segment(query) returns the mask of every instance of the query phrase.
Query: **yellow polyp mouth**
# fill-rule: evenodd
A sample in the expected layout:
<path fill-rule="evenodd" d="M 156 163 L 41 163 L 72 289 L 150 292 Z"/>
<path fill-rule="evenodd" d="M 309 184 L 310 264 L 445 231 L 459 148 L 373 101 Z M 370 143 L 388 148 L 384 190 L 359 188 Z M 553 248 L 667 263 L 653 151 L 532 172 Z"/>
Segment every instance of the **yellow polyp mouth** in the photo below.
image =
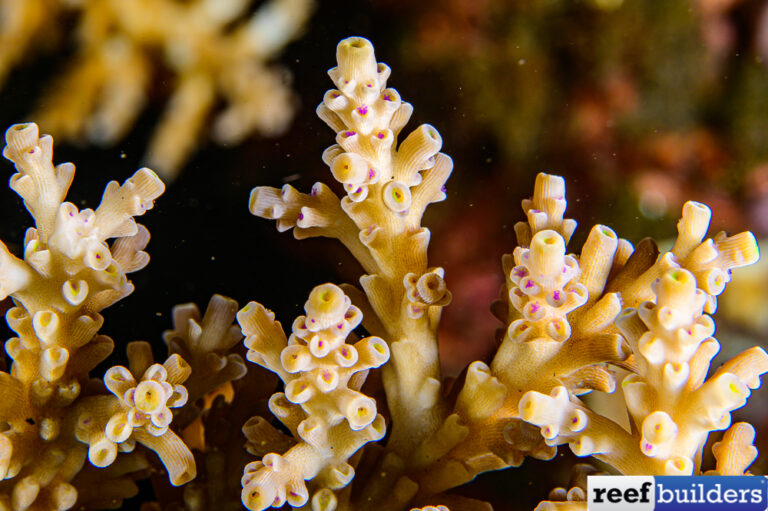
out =
<path fill-rule="evenodd" d="M 109 455 L 109 451 L 106 449 L 101 449 L 96 452 L 96 453 L 94 457 L 94 461 L 97 465 L 102 464 L 108 459 Z"/>
<path fill-rule="evenodd" d="M 671 280 L 672 279 L 678 282 L 683 282 L 687 279 L 684 273 L 679 271 L 674 271 L 670 273 Z"/>
<path fill-rule="evenodd" d="M 263 500 L 261 493 L 257 489 L 249 493 L 249 508 L 253 509 L 254 508 L 260 508 Z"/>
<path fill-rule="evenodd" d="M 160 410 L 165 404 L 165 394 L 161 386 L 157 382 L 151 381 L 146 381 L 138 384 L 134 397 L 134 401 L 138 410 L 146 414 L 151 414 Z"/>

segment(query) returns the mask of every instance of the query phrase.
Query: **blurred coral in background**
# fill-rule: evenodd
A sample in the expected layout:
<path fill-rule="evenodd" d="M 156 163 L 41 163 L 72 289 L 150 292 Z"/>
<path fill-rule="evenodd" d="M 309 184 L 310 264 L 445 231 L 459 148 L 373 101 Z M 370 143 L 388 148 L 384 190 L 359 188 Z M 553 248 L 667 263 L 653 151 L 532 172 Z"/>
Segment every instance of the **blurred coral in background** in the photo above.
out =
<path fill-rule="evenodd" d="M 84 141 L 105 145 L 115 144 L 131 129 L 159 81 L 170 90 L 170 97 L 152 137 L 146 159 L 167 181 L 173 180 L 208 130 L 215 141 L 222 144 L 237 144 L 254 132 L 270 137 L 284 133 L 295 112 L 288 71 L 269 64 L 288 42 L 300 35 L 313 7 L 311 0 L 270 0 L 251 13 L 251 0 L 197 0 L 186 2 L 171 0 L 1 0 L 0 11 L 3 15 L 0 27 L 0 80 L 54 29 L 67 24 L 73 25 L 71 37 L 74 48 L 61 77 L 48 87 L 32 117 L 46 130 L 61 140 Z M 224 102 L 224 109 L 210 119 L 219 102 Z"/>

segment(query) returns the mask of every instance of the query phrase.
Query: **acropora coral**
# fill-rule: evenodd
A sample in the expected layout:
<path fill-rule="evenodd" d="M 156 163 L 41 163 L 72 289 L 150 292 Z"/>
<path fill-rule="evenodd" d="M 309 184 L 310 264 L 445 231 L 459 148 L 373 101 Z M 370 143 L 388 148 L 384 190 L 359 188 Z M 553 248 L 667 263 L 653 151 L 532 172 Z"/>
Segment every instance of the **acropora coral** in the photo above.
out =
<path fill-rule="evenodd" d="M 577 456 L 593 456 L 619 474 L 745 474 L 757 455 L 752 425 L 731 422 L 731 412 L 743 406 L 768 368 L 768 353 L 753 346 L 710 372 L 710 362 L 719 349 L 712 315 L 734 269 L 758 261 L 758 246 L 751 233 L 707 235 L 712 212 L 701 203 L 685 203 L 674 246 L 663 253 L 650 238 L 633 245 L 605 225 L 593 225 L 579 254 L 567 251 L 577 221 L 566 217 L 565 181 L 559 176 L 538 174 L 532 197 L 522 202 L 525 219 L 515 226 L 518 246 L 501 260 L 505 283 L 492 310 L 503 323 L 492 360 L 472 362 L 456 380 L 441 375 L 437 334 L 442 310 L 453 300 L 444 269 L 428 263 L 429 230 L 421 224 L 426 206 L 446 199 L 445 184 L 454 167 L 437 130 L 426 123 L 403 135 L 414 108 L 387 84 L 391 68 L 375 59 L 372 43 L 355 36 L 338 43 L 337 66 L 328 71 L 333 83 L 316 112 L 337 136 L 322 156 L 336 183 L 317 183 L 305 194 L 291 186 L 254 188 L 248 204 L 253 215 L 275 220 L 279 231 L 291 230 L 297 239 L 322 236 L 339 240 L 364 269 L 358 285 L 324 283 L 313 288 L 300 314 L 286 331 L 267 307 L 254 301 L 241 308 L 231 299 L 215 295 L 204 314 L 192 303 L 174 308 L 172 329 L 164 333 L 168 357 L 156 364 L 149 342 L 127 344 L 128 366 L 111 366 L 101 379 L 90 378 L 95 367 L 113 351 L 113 340 L 98 333 L 104 320 L 99 312 L 134 291 L 126 275 L 146 266 L 149 232 L 133 219 L 150 209 L 165 187 L 152 171 L 142 168 L 122 185 L 109 183 L 98 208 L 81 210 L 65 200 L 75 169 L 71 164 L 52 165 L 52 139 L 30 123 L 10 127 L 4 154 L 17 167 L 10 183 L 36 221 L 25 236 L 22 259 L 0 244 L 0 297 L 14 299 L 5 319 L 17 335 L 5 343 L 13 365 L 2 377 L 0 408 L 0 503 L 5 510 L 114 508 L 138 490 L 133 481 L 164 469 L 166 476 L 153 478 L 156 502 L 144 504 L 147 509 L 264 509 L 286 505 L 316 511 L 355 509 L 488 510 L 488 503 L 449 492 L 488 471 L 520 466 L 527 456 L 550 461 L 565 442 Z M 556 488 L 539 509 L 584 509 L 584 480 L 594 469 L 579 464 L 570 489 Z M 625 426 L 589 406 L 587 394 L 612 392 L 629 422 Z M 712 431 L 726 431 L 713 448 L 715 467 L 702 467 L 702 451 Z"/>
<path fill-rule="evenodd" d="M 768 109 L 763 93 L 768 85 L 765 48 L 766 20 L 764 2 L 744 0 L 701 0 L 655 4 L 638 0 L 590 0 L 579 2 L 480 0 L 438 0 L 418 2 L 387 0 L 376 3 L 383 9 L 398 9 L 407 27 L 399 43 L 416 81 L 426 75 L 441 82 L 443 94 L 458 107 L 447 113 L 446 124 L 467 134 L 455 144 L 474 148 L 483 143 L 496 171 L 520 179 L 532 168 L 559 168 L 578 181 L 578 191 L 589 190 L 596 200 L 584 206 L 583 214 L 606 215 L 606 204 L 619 202 L 623 214 L 616 215 L 623 229 L 649 232 L 660 216 L 672 220 L 687 199 L 694 197 L 718 210 L 716 224 L 734 230 L 749 222 L 761 237 L 766 235 L 764 215 L 755 211 L 757 204 L 765 201 L 766 191 L 754 183 L 768 160 L 766 137 Z M 639 205 L 640 221 L 633 219 Z"/>
<path fill-rule="evenodd" d="M 3 20 L 0 24 L 0 81 L 32 46 L 49 36 L 68 15 L 77 15 L 75 50 L 70 65 L 45 94 L 32 116 L 41 126 L 61 140 L 86 141 L 102 145 L 111 145 L 123 138 L 133 125 L 150 97 L 154 81 L 159 80 L 156 56 L 172 79 L 170 98 L 150 141 L 145 160 L 167 180 L 174 178 L 210 127 L 212 139 L 221 144 L 236 144 L 254 132 L 271 137 L 284 132 L 293 116 L 295 108 L 287 71 L 269 64 L 289 42 L 300 34 L 312 10 L 312 0 L 271 0 L 250 14 L 251 0 L 196 0 L 189 2 L 170 0 L 23 0 L 1 0 L 0 5 Z M 225 107 L 212 116 L 220 101 Z"/>

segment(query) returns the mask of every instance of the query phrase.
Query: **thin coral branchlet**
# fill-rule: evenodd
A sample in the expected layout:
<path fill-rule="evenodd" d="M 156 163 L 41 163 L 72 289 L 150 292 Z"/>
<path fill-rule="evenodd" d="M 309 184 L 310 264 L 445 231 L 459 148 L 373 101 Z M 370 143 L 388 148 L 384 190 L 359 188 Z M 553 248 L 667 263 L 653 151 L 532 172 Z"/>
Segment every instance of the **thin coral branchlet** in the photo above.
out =
<path fill-rule="evenodd" d="M 242 501 L 250 510 L 263 510 L 270 506 L 278 507 L 287 502 L 295 507 L 304 505 L 311 498 L 313 508 L 332 509 L 336 507 L 337 497 L 333 490 L 342 490 L 354 477 L 355 469 L 347 462 L 366 442 L 380 440 L 385 434 L 385 419 L 377 413 L 376 401 L 359 391 L 369 369 L 379 367 L 389 359 L 389 349 L 384 341 L 376 337 L 369 337 L 351 344 L 344 341 L 363 319 L 360 311 L 337 285 L 327 284 L 314 288 L 305 305 L 306 315 L 294 320 L 291 337 L 287 339 L 279 323 L 274 321 L 274 315 L 253 301 L 238 313 L 238 320 L 245 334 L 249 360 L 276 372 L 285 383 L 285 393 L 275 393 L 270 400 L 270 409 L 298 441 L 283 454 L 271 453 L 244 467 Z M 305 480 L 312 480 L 309 490 L 305 484 Z"/>

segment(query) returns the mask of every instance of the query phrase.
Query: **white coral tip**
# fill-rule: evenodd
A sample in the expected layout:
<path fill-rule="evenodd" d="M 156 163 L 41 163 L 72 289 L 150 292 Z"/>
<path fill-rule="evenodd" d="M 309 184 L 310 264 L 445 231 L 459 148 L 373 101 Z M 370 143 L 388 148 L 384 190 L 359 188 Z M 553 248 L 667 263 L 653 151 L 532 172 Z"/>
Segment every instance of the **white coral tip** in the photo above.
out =
<path fill-rule="evenodd" d="M 315 287 L 310 294 L 309 298 L 305 304 L 305 309 L 307 316 L 306 327 L 311 331 L 316 332 L 343 321 L 346 312 L 351 304 L 351 301 L 338 286 L 329 283 Z"/>

